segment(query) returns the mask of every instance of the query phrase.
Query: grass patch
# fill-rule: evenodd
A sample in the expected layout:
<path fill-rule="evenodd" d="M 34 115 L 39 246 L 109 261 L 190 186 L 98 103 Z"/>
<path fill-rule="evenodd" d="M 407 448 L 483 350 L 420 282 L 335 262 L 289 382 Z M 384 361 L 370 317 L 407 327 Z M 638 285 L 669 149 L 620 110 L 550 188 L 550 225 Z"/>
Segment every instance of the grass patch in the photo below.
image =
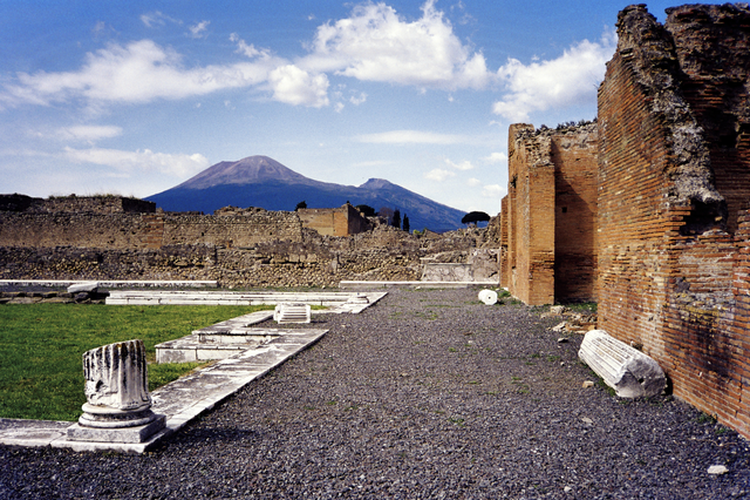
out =
<path fill-rule="evenodd" d="M 87 350 L 107 344 L 138 338 L 144 341 L 148 361 L 154 361 L 156 344 L 187 335 L 193 330 L 268 307 L 218 306 L 109 306 L 62 304 L 37 304 L 33 305 L 3 305 L 0 309 L 0 374 L 0 417 L 74 421 L 81 415 L 81 405 L 85 403 L 82 355 Z M 195 368 L 193 364 L 174 366 L 149 364 L 149 388 L 166 383 Z"/>
<path fill-rule="evenodd" d="M 566 307 L 572 311 L 584 314 L 588 314 L 597 313 L 598 308 L 598 304 L 595 302 L 587 302 L 585 303 L 576 303 L 566 304 Z"/>

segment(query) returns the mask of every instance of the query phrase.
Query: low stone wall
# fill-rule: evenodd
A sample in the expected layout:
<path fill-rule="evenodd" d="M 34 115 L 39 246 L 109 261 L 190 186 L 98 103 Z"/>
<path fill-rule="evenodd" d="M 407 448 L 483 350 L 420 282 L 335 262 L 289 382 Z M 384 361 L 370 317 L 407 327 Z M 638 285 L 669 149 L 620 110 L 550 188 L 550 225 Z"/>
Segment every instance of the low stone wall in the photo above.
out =
<path fill-rule="evenodd" d="M 217 280 L 221 286 L 231 288 L 274 287 L 337 286 L 341 280 L 381 280 L 408 281 L 419 280 L 422 274 L 421 258 L 450 251 L 468 254 L 483 244 L 483 230 L 469 229 L 438 235 L 418 237 L 388 226 L 381 226 L 372 231 L 348 237 L 324 237 L 311 230 L 303 230 L 301 240 L 263 241 L 252 247 L 242 248 L 209 244 L 191 244 L 169 245 L 158 248 L 111 249 L 107 248 L 83 248 L 70 245 L 43 248 L 21 247 L 0 247 L 0 279 L 67 279 L 202 280 Z"/>

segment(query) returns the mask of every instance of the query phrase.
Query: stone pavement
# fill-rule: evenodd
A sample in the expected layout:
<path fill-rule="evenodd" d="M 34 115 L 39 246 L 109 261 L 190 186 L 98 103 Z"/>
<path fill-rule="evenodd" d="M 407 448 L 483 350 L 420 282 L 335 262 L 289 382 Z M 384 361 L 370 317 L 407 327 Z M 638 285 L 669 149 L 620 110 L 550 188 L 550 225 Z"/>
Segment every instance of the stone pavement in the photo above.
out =
<path fill-rule="evenodd" d="M 61 448 L 70 448 L 76 451 L 116 451 L 142 453 L 162 439 L 180 429 L 191 420 L 233 394 L 247 384 L 260 377 L 292 356 L 311 345 L 328 331 L 323 329 L 292 329 L 288 330 L 270 329 L 277 336 L 272 340 L 253 349 L 241 351 L 235 355 L 212 364 L 151 392 L 154 413 L 167 415 L 167 427 L 145 443 L 104 443 L 67 440 L 67 429 L 75 424 L 68 422 L 42 421 L 14 419 L 0 419 L 0 444 L 26 446 L 49 446 Z"/>
<path fill-rule="evenodd" d="M 194 418 L 236 392 L 243 387 L 314 343 L 327 333 L 326 329 L 306 328 L 255 328 L 253 334 L 269 338 L 267 342 L 239 351 L 230 357 L 215 362 L 152 392 L 153 412 L 167 416 L 166 428 L 143 443 L 108 443 L 73 441 L 67 439 L 67 429 L 77 424 L 69 422 L 26 420 L 20 419 L 0 419 L 0 444 L 16 446 L 71 448 L 76 451 L 111 451 L 143 453 L 158 442 L 177 431 Z M 327 311 L 334 313 L 358 313 L 387 294 L 385 292 L 363 294 L 337 294 L 338 305 Z M 285 294 L 284 299 L 297 299 L 302 302 L 304 293 Z"/>

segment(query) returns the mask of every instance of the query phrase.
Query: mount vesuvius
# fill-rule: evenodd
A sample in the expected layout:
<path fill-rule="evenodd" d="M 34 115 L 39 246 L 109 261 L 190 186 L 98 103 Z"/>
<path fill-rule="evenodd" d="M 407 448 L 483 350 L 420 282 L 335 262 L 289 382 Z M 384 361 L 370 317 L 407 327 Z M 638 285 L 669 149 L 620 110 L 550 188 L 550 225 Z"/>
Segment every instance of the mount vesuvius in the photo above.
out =
<path fill-rule="evenodd" d="M 305 201 L 308 208 L 336 208 L 348 201 L 353 205 L 367 205 L 377 210 L 383 208 L 398 209 L 403 217 L 408 215 L 411 229 L 429 229 L 438 233 L 462 227 L 461 219 L 466 213 L 438 203 L 383 179 L 371 179 L 359 186 L 350 186 L 313 180 L 293 171 L 280 163 L 266 156 L 252 156 L 233 162 L 226 161 L 215 164 L 186 181 L 172 188 L 145 198 L 166 211 L 201 211 L 207 214 L 226 206 L 263 208 L 267 210 L 293 210 L 299 202 Z"/>

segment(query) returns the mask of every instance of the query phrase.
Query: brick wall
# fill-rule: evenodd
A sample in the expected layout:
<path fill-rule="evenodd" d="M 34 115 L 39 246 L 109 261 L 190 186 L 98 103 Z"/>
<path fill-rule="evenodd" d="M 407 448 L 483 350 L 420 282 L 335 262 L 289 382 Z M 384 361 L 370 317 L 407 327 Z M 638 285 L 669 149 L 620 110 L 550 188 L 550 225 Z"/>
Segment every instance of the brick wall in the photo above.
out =
<path fill-rule="evenodd" d="M 579 137 L 536 131 L 527 125 L 512 126 L 509 141 L 509 194 L 503 201 L 501 254 L 504 285 L 525 302 L 549 301 L 549 284 L 535 272 L 547 261 L 540 249 L 550 249 L 554 265 L 554 297 L 583 297 L 591 291 L 598 298 L 599 327 L 656 359 L 668 375 L 675 394 L 750 438 L 750 202 L 750 9 L 747 4 L 689 5 L 668 10 L 668 19 L 662 27 L 643 5 L 628 6 L 617 16 L 618 44 L 598 93 L 598 139 L 587 137 L 598 144 L 597 155 L 590 155 L 592 141 L 584 147 Z M 548 165 L 555 165 L 554 188 L 550 193 Z M 546 216 L 555 221 L 554 230 L 537 218 Z M 547 212 L 550 199 L 554 199 L 554 214 Z M 576 267 L 591 254 L 591 264 Z M 573 208 L 579 217 L 565 217 Z M 592 156 L 599 164 L 591 167 Z"/>
<path fill-rule="evenodd" d="M 595 275 L 597 262 L 595 244 L 595 228 L 597 207 L 598 151 L 598 131 L 597 124 L 592 124 L 555 131 L 551 135 L 551 160 L 555 167 L 555 185 L 554 300 L 562 303 L 595 300 L 597 296 Z"/>
<path fill-rule="evenodd" d="M 501 269 L 502 283 L 516 296 L 528 304 L 543 304 L 594 299 L 596 262 L 594 236 L 597 195 L 598 142 L 596 124 L 577 127 L 566 127 L 559 130 L 535 130 L 532 125 L 520 124 L 509 127 L 509 194 L 502 201 L 502 218 Z"/>
<path fill-rule="evenodd" d="M 550 142 L 548 136 L 534 133 L 533 125 L 517 124 L 509 128 L 509 191 L 507 204 L 508 228 L 508 287 L 513 294 L 528 304 L 544 304 L 554 301 L 554 178 L 555 168 L 550 159 Z"/>
<path fill-rule="evenodd" d="M 750 219 L 742 209 L 750 193 L 747 164 L 747 143 L 742 133 L 747 107 L 747 74 L 731 74 L 734 62 L 718 56 L 737 52 L 746 59 L 750 11 L 744 6 L 691 6 L 671 10 L 666 25 L 662 26 L 641 6 L 628 7 L 618 17 L 618 50 L 609 63 L 599 94 L 600 153 L 598 220 L 599 326 L 618 338 L 639 347 L 658 361 L 672 382 L 674 394 L 750 437 L 749 397 L 750 319 L 748 308 L 748 254 Z"/>
<path fill-rule="evenodd" d="M 299 209 L 297 213 L 304 226 L 315 230 L 322 235 L 335 236 L 345 236 L 362 232 L 372 229 L 372 227 L 366 218 L 354 207 L 347 203 L 341 207 L 333 209 Z"/>

